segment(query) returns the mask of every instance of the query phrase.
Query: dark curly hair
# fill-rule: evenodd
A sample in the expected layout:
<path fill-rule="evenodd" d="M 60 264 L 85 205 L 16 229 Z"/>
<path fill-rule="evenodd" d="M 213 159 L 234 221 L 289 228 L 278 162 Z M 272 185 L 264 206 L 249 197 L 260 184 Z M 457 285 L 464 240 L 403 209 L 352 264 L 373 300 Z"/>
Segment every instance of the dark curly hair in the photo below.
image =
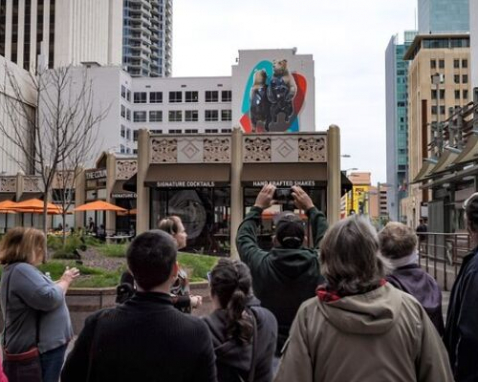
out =
<path fill-rule="evenodd" d="M 213 269 L 210 274 L 210 280 L 211 294 L 217 297 L 222 308 L 226 310 L 227 324 L 226 333 L 228 338 L 233 338 L 242 344 L 247 344 L 251 342 L 253 333 L 253 327 L 251 318 L 246 310 L 246 302 L 251 293 L 251 288 L 252 280 L 249 268 L 243 263 L 239 261 L 233 261 L 229 259 L 220 259 L 218 263 Z"/>

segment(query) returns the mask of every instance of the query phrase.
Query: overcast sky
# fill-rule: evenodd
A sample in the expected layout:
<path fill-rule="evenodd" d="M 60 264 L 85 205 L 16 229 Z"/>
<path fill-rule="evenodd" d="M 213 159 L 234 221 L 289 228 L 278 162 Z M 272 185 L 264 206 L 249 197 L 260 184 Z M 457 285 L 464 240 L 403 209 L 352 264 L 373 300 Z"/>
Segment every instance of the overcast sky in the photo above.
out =
<path fill-rule="evenodd" d="M 325 130 L 331 124 L 338 124 L 341 129 L 342 154 L 349 154 L 351 158 L 342 158 L 342 169 L 356 167 L 361 171 L 371 171 L 373 183 L 386 181 L 385 114 L 385 50 L 392 35 L 415 29 L 415 17 L 417 0 L 298 0 L 294 1 L 278 0 L 173 0 L 173 76 L 229 76 L 239 49 L 265 49 L 298 47 L 298 54 L 312 54 L 315 61 L 316 117 L 316 130 Z"/>

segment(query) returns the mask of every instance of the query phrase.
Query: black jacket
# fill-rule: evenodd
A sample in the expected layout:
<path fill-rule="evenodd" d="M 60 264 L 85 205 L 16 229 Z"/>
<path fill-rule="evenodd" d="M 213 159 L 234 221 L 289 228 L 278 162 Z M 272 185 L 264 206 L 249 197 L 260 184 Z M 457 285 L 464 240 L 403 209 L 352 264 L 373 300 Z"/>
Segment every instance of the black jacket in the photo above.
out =
<path fill-rule="evenodd" d="M 206 325 L 198 318 L 183 314 L 174 308 L 167 294 L 148 292 L 137 292 L 131 299 L 115 308 L 103 310 L 94 314 L 88 318 L 64 366 L 61 380 L 65 382 L 123 382 L 135 381 L 148 382 L 158 381 L 165 382 L 199 381 L 212 382 L 216 381 L 215 359 L 210 333 Z"/>
<path fill-rule="evenodd" d="M 219 382 L 233 382 L 240 381 L 239 376 L 242 380 L 247 381 L 252 362 L 252 345 L 242 345 L 234 340 L 226 338 L 226 331 L 227 323 L 225 310 L 216 310 L 209 316 L 203 318 L 209 328 L 212 336 L 214 349 L 216 356 L 217 373 Z M 272 381 L 273 374 L 272 367 L 272 361 L 276 347 L 277 331 L 277 322 L 274 316 L 266 309 L 260 307 L 258 299 L 252 298 L 248 305 L 255 317 L 257 329 L 256 364 L 254 378 L 254 382 L 268 382 Z"/>
<path fill-rule="evenodd" d="M 289 249 L 277 247 L 268 252 L 263 250 L 258 246 L 257 237 L 257 231 L 261 221 L 262 208 L 252 207 L 239 227 L 237 237 L 237 247 L 241 260 L 249 266 L 252 275 L 254 293 L 261 302 L 262 306 L 270 310 L 278 320 L 278 337 L 276 355 L 280 355 L 280 351 L 288 337 L 290 328 L 300 305 L 306 300 L 315 296 L 315 289 L 325 280 L 321 277 L 317 250 L 303 247 L 296 249 Z M 307 213 L 312 231 L 314 247 L 317 247 L 328 226 L 325 215 L 313 206 Z"/>
<path fill-rule="evenodd" d="M 458 276 L 453 286 L 449 303 L 444 341 L 449 353 L 450 362 L 455 378 L 457 382 L 474 382 L 478 381 L 478 257 L 477 255 L 478 247 L 473 252 L 469 254 L 463 259 L 463 263 Z"/>

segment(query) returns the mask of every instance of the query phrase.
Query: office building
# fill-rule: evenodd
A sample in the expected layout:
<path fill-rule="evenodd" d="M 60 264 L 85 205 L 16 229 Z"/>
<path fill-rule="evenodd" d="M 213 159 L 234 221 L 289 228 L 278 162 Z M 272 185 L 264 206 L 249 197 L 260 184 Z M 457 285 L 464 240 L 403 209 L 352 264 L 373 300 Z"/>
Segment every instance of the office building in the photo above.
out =
<path fill-rule="evenodd" d="M 122 29 L 122 6 L 121 1 L 97 0 L 0 0 L 0 55 L 24 69 L 32 72 L 36 70 L 38 57 L 41 53 L 41 66 L 50 68 L 63 66 L 71 64 L 77 65 L 83 62 L 95 62 L 101 65 L 121 65 Z"/>
<path fill-rule="evenodd" d="M 476 0 L 418 0 L 418 34 L 463 33 L 469 32 L 469 2 L 471 3 Z"/>
<path fill-rule="evenodd" d="M 418 35 L 405 54 L 405 59 L 411 61 L 408 78 L 409 99 L 408 120 L 409 185 L 408 190 L 408 197 L 403 201 L 407 224 L 414 227 L 418 224 L 419 218 L 428 216 L 428 204 L 430 197 L 429 191 L 421 189 L 417 183 L 428 176 L 437 162 L 440 155 L 444 152 L 444 148 L 441 131 L 441 123 L 458 109 L 466 105 L 472 98 L 470 71 L 470 39 L 468 34 L 442 34 L 440 35 Z"/>
<path fill-rule="evenodd" d="M 172 72 L 172 0 L 124 0 L 124 7 L 123 38 L 123 65 L 130 75 L 136 77 L 142 76 L 149 77 L 170 77 Z"/>
<path fill-rule="evenodd" d="M 478 1 L 470 1 L 470 29 L 471 51 L 471 57 L 472 79 L 472 87 L 478 87 Z"/>
<path fill-rule="evenodd" d="M 399 207 L 402 199 L 407 196 L 408 152 L 408 72 L 409 62 L 404 59 L 404 55 L 416 35 L 416 31 L 405 31 L 403 42 L 399 41 L 399 35 L 392 36 L 385 53 L 386 68 L 386 136 L 387 158 L 387 183 L 390 187 L 388 189 L 388 210 L 390 214 L 390 218 L 395 221 L 400 221 Z"/>

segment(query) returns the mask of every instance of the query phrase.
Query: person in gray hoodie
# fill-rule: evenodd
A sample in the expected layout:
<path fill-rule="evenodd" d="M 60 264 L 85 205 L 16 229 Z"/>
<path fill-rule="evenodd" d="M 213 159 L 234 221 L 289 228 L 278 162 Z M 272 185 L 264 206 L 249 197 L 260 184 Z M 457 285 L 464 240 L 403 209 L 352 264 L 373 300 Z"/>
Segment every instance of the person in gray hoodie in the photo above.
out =
<path fill-rule="evenodd" d="M 415 382 L 452 382 L 453 378 L 447 354 L 443 343 L 423 307 L 415 298 L 393 287 L 384 279 L 389 265 L 379 252 L 379 243 L 376 231 L 366 218 L 353 216 L 336 223 L 326 234 L 321 244 L 321 270 L 327 282 L 318 288 L 316 297 L 302 303 L 291 329 L 291 334 L 283 354 L 275 382 L 299 381 L 304 382 Z"/>
<path fill-rule="evenodd" d="M 215 309 L 212 314 L 204 318 L 212 336 L 219 382 L 234 382 L 245 381 L 268 382 L 272 380 L 272 361 L 274 354 L 277 335 L 277 322 L 273 314 L 266 309 L 260 307 L 260 302 L 252 295 L 251 288 L 252 281 L 249 269 L 244 263 L 227 259 L 221 259 L 209 275 L 212 301 Z"/>

